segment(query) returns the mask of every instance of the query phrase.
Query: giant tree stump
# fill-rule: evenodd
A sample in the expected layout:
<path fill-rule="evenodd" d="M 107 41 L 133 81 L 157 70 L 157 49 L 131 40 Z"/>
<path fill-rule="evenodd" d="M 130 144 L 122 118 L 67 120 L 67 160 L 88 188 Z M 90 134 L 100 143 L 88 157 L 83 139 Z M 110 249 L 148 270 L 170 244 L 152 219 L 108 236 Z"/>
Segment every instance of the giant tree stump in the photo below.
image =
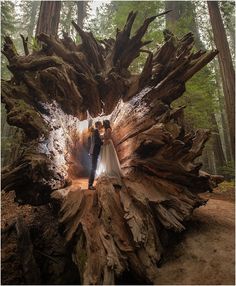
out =
<path fill-rule="evenodd" d="M 137 13 L 131 12 L 122 31 L 117 31 L 116 39 L 96 40 L 91 33 L 85 32 L 73 23 L 83 42 L 77 46 L 65 33 L 63 40 L 41 33 L 38 38 L 42 45 L 42 49 L 23 56 L 18 54 L 10 37 L 5 37 L 3 52 L 9 62 L 9 69 L 13 75 L 11 81 L 2 81 L 2 100 L 6 106 L 8 123 L 23 129 L 25 133 L 24 151 L 16 162 L 4 169 L 2 175 L 2 186 L 4 190 L 15 190 L 17 200 L 23 203 L 38 205 L 58 200 L 61 205 L 59 218 L 65 229 L 66 238 L 73 248 L 73 259 L 79 270 L 82 278 L 82 283 L 90 284 L 113 284 L 124 271 L 130 270 L 142 281 L 158 283 L 158 272 L 157 265 L 163 253 L 163 238 L 162 233 L 169 229 L 179 232 L 185 228 L 184 223 L 191 215 L 194 209 L 206 203 L 197 194 L 211 189 L 212 183 L 218 179 L 200 171 L 202 164 L 193 162 L 201 153 L 205 143 L 209 137 L 209 130 L 197 130 L 186 133 L 183 121 L 184 106 L 172 108 L 171 103 L 185 92 L 185 82 L 215 57 L 217 50 L 192 52 L 194 41 L 193 34 L 189 33 L 179 40 L 168 31 L 164 32 L 165 43 L 153 52 L 142 48 L 149 43 L 141 41 L 149 25 L 157 16 L 147 18 L 132 37 L 131 29 Z M 69 185 L 73 150 L 77 147 L 82 150 L 86 136 L 82 129 L 83 121 L 88 119 L 88 114 L 94 118 L 102 114 L 110 115 L 113 131 L 113 137 L 124 174 L 122 189 L 116 189 L 110 179 L 105 177 L 99 179 L 95 192 L 80 189 Z M 143 52 L 148 54 L 142 71 L 138 74 L 132 74 L 129 70 L 131 63 Z M 83 168 L 82 164 L 77 162 L 76 168 Z"/>

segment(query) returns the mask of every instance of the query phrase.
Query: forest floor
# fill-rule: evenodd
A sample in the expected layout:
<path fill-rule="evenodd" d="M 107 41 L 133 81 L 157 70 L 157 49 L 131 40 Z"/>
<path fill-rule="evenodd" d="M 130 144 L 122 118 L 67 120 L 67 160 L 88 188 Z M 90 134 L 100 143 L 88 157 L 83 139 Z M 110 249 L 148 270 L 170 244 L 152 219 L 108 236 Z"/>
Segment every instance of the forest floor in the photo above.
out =
<path fill-rule="evenodd" d="M 213 193 L 205 193 L 200 195 L 209 200 L 206 205 L 195 210 L 192 219 L 188 223 L 185 231 L 179 235 L 174 237 L 174 245 L 168 249 L 161 267 L 159 269 L 159 285 L 176 285 L 180 284 L 185 285 L 201 284 L 210 285 L 224 284 L 227 285 L 234 285 L 235 280 L 234 276 L 235 268 L 234 262 L 235 254 L 235 206 L 234 204 L 235 200 L 233 183 L 225 182 L 215 189 Z M 22 214 L 27 224 L 31 223 L 32 212 L 36 211 L 35 209 L 40 212 L 40 207 L 18 206 L 13 202 L 14 196 L 13 192 L 8 193 L 3 193 L 1 197 L 1 207 L 2 211 L 1 216 L 1 226 L 3 230 L 18 214 Z M 2 257 L 2 263 L 6 257 L 13 257 L 9 254 L 16 249 L 11 247 L 3 248 Z M 85 179 L 78 182 L 77 180 L 76 184 L 81 184 L 82 189 L 87 187 L 87 180 Z M 3 263 L 2 268 L 4 273 L 4 267 L 9 267 L 8 263 Z M 13 281 L 16 274 L 12 274 Z"/>
<path fill-rule="evenodd" d="M 168 250 L 168 254 L 166 259 L 160 269 L 159 278 L 159 285 L 167 284 L 176 285 L 180 284 L 185 285 L 201 284 L 206 285 L 235 285 L 235 195 L 233 183 L 228 182 L 224 182 L 214 189 L 214 193 L 207 193 L 200 195 L 209 200 L 206 205 L 195 210 L 192 219 L 188 224 L 185 232 L 183 232 L 173 248 Z"/>

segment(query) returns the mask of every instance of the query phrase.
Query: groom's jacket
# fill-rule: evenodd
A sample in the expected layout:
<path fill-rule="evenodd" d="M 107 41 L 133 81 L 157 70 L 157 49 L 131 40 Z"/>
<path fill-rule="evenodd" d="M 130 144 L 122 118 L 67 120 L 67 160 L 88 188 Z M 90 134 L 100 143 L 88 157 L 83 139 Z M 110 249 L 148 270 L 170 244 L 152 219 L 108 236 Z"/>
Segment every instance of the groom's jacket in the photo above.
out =
<path fill-rule="evenodd" d="M 90 154 L 98 155 L 100 151 L 101 146 L 103 143 L 100 137 L 100 135 L 98 129 L 95 129 L 92 134 L 91 139 L 90 147 L 89 151 L 89 155 Z"/>

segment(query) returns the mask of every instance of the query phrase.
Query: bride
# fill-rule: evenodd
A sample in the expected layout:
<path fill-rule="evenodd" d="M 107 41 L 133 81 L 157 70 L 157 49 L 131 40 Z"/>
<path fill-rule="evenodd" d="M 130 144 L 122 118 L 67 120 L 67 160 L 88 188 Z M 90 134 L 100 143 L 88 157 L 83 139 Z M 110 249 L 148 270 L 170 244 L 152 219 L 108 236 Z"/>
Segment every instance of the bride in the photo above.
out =
<path fill-rule="evenodd" d="M 103 175 L 116 179 L 119 183 L 121 186 L 121 178 L 122 174 L 119 160 L 112 140 L 112 131 L 109 120 L 104 120 L 103 122 L 103 126 L 105 130 L 103 137 L 102 135 L 103 140 L 103 144 L 101 148 L 98 160 L 98 167 L 96 173 L 96 177 Z"/>

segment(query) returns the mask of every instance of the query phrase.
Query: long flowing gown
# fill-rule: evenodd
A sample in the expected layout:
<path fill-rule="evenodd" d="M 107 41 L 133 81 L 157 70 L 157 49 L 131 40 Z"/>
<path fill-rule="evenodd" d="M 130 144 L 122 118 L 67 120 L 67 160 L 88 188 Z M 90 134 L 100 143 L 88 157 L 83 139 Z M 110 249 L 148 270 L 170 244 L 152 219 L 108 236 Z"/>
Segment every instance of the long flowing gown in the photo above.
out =
<path fill-rule="evenodd" d="M 96 173 L 96 177 L 98 177 L 104 175 L 111 178 L 115 178 L 121 185 L 121 179 L 122 173 L 119 160 L 112 140 L 111 137 L 111 132 L 110 130 L 106 130 L 104 134 L 104 143 L 101 147 L 100 154 L 98 160 L 98 165 Z"/>

